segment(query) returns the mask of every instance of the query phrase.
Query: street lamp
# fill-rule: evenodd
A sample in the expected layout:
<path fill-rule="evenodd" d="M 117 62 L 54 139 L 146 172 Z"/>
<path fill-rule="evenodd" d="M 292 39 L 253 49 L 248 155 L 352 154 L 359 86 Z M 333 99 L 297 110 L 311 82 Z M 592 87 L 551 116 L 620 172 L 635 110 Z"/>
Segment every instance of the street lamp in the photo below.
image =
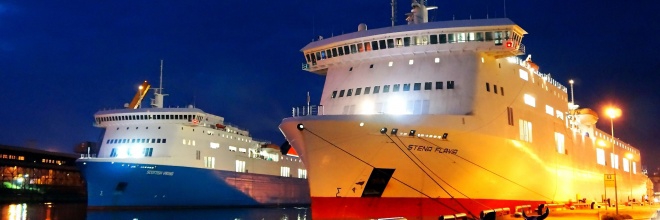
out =
<path fill-rule="evenodd" d="M 570 87 L 571 91 L 571 104 L 574 105 L 574 101 L 573 88 L 574 80 L 570 79 L 572 80 L 569 80 Z"/>
<path fill-rule="evenodd" d="M 611 125 L 611 135 L 613 139 L 614 137 L 613 120 L 615 118 L 621 116 L 621 109 L 614 107 L 610 107 L 606 109 L 606 113 L 610 119 Z"/>

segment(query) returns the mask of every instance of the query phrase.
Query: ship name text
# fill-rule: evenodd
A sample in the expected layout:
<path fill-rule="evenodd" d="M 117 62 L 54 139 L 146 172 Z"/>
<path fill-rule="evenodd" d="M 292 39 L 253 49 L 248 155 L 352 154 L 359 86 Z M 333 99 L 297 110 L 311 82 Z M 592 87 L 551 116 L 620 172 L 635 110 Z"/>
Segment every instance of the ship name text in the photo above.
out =
<path fill-rule="evenodd" d="M 174 172 L 166 171 L 160 171 L 152 170 L 148 170 L 146 174 L 149 175 L 158 175 L 173 176 L 174 174 Z"/>
<path fill-rule="evenodd" d="M 434 152 L 442 154 L 451 154 L 455 155 L 458 153 L 458 149 L 445 148 L 439 147 L 428 146 L 414 145 L 408 145 L 407 149 L 410 151 L 417 151 Z"/>

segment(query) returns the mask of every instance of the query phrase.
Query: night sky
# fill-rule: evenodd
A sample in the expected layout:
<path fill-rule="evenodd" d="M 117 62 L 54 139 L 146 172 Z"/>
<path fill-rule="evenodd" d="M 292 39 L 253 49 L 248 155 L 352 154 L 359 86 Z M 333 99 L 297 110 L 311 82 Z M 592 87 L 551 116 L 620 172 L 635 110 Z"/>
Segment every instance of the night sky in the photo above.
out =
<path fill-rule="evenodd" d="M 154 85 L 158 84 L 160 59 L 164 60 L 165 105 L 182 107 L 192 104 L 205 111 L 225 117 L 225 121 L 250 131 L 254 138 L 280 144 L 285 140 L 277 127 L 281 119 L 291 115 L 291 107 L 305 105 L 307 90 L 311 93 L 312 104 L 318 104 L 325 78 L 300 70 L 305 58 L 299 50 L 317 36 L 329 37 L 356 31 L 359 23 L 366 23 L 370 29 L 390 26 L 390 1 L 331 0 L 327 1 L 164 1 L 142 0 L 82 1 L 0 1 L 0 144 L 29 147 L 70 153 L 75 145 L 83 141 L 98 141 L 101 137 L 101 130 L 92 126 L 94 113 L 99 110 L 120 108 L 131 100 L 141 82 L 147 80 Z M 614 104 L 623 110 L 622 117 L 614 120 L 615 136 L 641 150 L 644 164 L 651 169 L 660 166 L 659 125 L 660 93 L 656 89 L 660 83 L 660 24 L 660 2 L 648 0 L 632 1 L 532 1 L 511 0 L 506 2 L 506 16 L 530 33 L 522 39 L 527 51 L 543 73 L 551 73 L 553 78 L 567 86 L 569 78 L 574 80 L 576 104 L 596 110 L 602 116 L 597 126 L 604 131 L 610 131 L 609 119 L 603 113 L 604 106 Z M 470 0 L 429 1 L 440 8 L 430 12 L 430 20 L 475 19 L 505 17 L 504 1 Z M 398 24 L 404 24 L 405 13 L 410 10 L 410 1 L 404 0 L 398 2 Z M 151 93 L 142 102 L 147 106 Z"/>

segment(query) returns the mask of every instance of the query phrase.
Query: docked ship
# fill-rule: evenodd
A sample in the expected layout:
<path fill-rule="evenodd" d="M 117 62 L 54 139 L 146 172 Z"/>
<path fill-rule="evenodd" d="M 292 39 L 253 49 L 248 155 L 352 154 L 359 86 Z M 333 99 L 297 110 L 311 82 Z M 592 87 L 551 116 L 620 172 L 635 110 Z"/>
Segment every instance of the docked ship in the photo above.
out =
<path fill-rule="evenodd" d="M 94 208 L 139 208 L 162 207 L 232 207 L 289 206 L 308 206 L 310 202 L 307 173 L 299 157 L 291 150 L 283 154 L 279 146 L 263 141 L 253 139 L 248 131 L 225 122 L 223 117 L 207 113 L 191 106 L 184 108 L 163 108 L 162 79 L 161 87 L 154 89 L 154 97 L 151 101 L 151 108 L 140 108 L 140 104 L 151 86 L 145 81 L 140 87 L 132 102 L 123 109 L 98 111 L 94 116 L 94 126 L 102 128 L 104 132 L 98 155 L 90 153 L 82 155 L 76 162 L 87 184 L 88 206 Z"/>
<path fill-rule="evenodd" d="M 319 104 L 293 108 L 293 116 L 283 120 L 279 127 L 289 143 L 301 157 L 309 173 L 312 217 L 316 219 L 332 218 L 431 217 L 450 215 L 479 218 L 480 213 L 508 210 L 512 213 L 521 207 L 535 207 L 541 204 L 571 204 L 609 201 L 613 204 L 642 199 L 646 194 L 646 178 L 641 169 L 641 155 L 639 150 L 594 126 L 599 117 L 596 111 L 576 105 L 566 87 L 546 74 L 539 72 L 539 66 L 526 54 L 522 39 L 527 32 L 508 18 L 459 20 L 428 22 L 427 11 L 432 8 L 414 1 L 406 25 L 369 29 L 362 23 L 355 32 L 313 41 L 301 49 L 305 59 L 303 70 L 324 76 L 325 82 Z M 618 194 L 610 185 L 612 179 L 618 186 Z"/>

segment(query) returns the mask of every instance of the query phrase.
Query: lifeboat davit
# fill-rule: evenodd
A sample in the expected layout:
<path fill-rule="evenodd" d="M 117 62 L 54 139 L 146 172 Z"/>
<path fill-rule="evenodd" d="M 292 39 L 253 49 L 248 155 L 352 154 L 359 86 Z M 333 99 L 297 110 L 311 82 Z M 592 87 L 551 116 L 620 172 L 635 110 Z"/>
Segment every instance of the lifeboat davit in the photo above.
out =
<path fill-rule="evenodd" d="M 587 125 L 592 125 L 596 123 L 599 118 L 597 113 L 591 109 L 587 108 L 583 108 L 581 109 L 577 109 L 573 111 L 573 115 L 575 116 L 576 120 L 577 123 Z"/>
<path fill-rule="evenodd" d="M 528 56 L 525 61 L 530 69 L 532 69 L 536 72 L 540 71 L 539 70 L 539 66 L 532 61 L 531 58 L 531 54 L 529 55 Z"/>

